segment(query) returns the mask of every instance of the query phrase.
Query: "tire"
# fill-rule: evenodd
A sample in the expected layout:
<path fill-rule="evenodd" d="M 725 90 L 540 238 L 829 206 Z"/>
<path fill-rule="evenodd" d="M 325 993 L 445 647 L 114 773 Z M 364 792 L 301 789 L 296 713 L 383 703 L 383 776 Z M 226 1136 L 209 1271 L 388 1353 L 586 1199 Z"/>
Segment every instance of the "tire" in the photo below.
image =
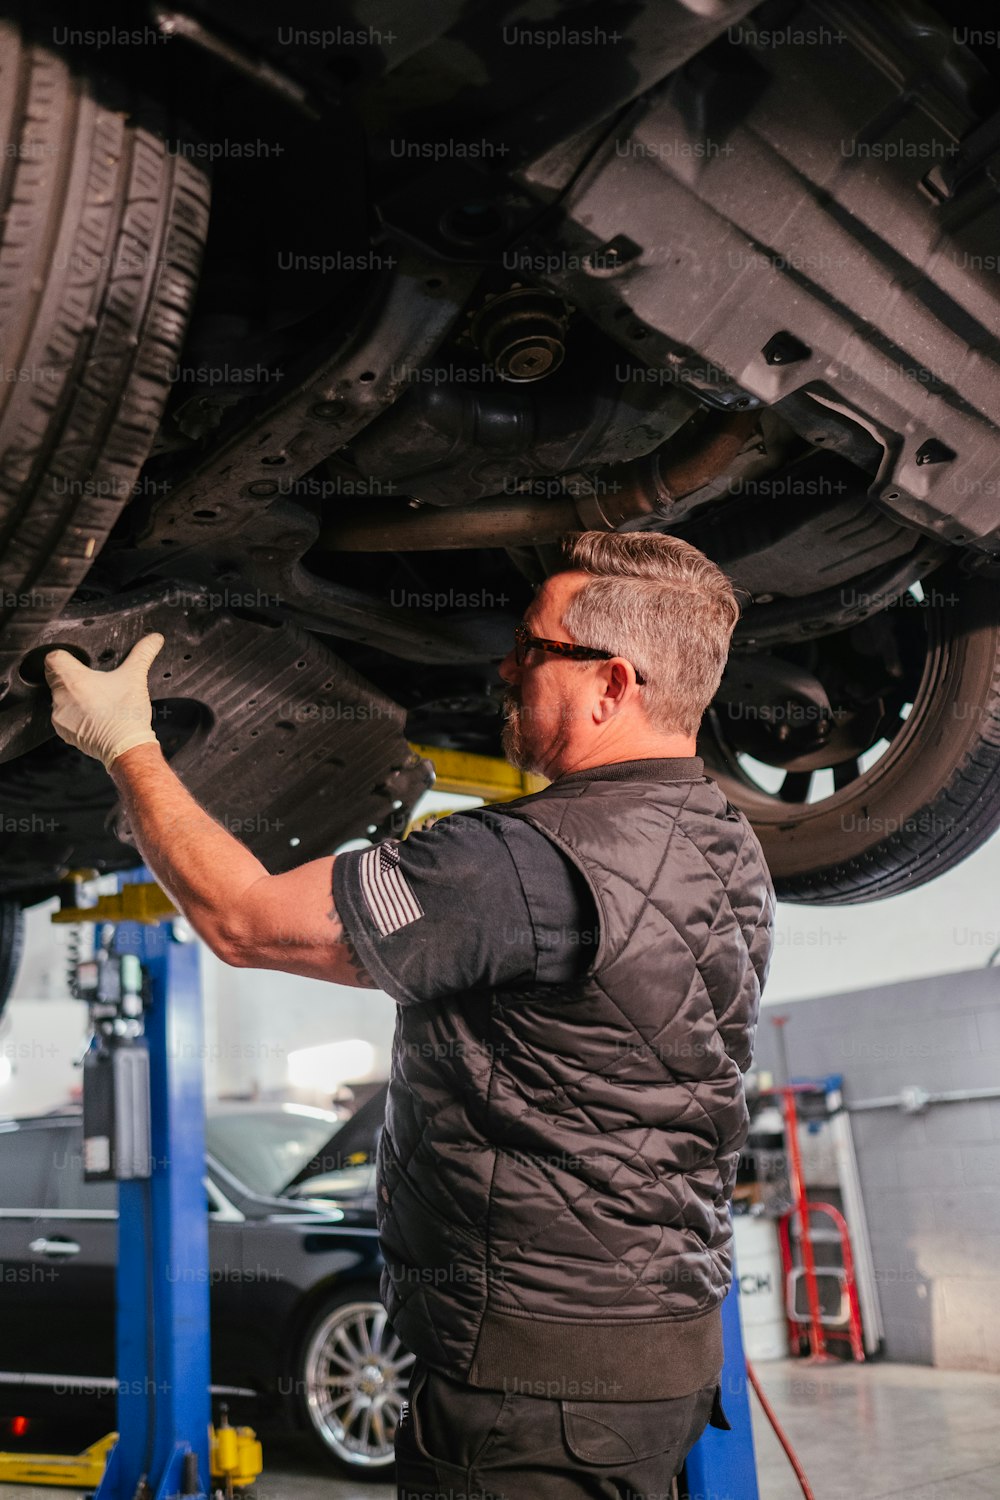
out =
<path fill-rule="evenodd" d="M 383 1481 L 393 1478 L 394 1438 L 401 1402 L 405 1397 L 413 1356 L 404 1350 L 392 1331 L 375 1287 L 355 1287 L 325 1303 L 312 1321 L 301 1345 L 294 1389 L 298 1394 L 299 1416 L 322 1451 L 342 1471 Z M 331 1403 L 348 1404 L 346 1411 L 331 1410 Z M 372 1355 L 365 1349 L 365 1330 Z M 327 1382 L 343 1382 L 340 1390 Z"/>
<path fill-rule="evenodd" d="M 908 714 L 900 716 L 881 756 L 853 780 L 819 800 L 796 806 L 750 781 L 711 712 L 700 748 L 708 769 L 733 803 L 745 812 L 760 838 L 779 898 L 802 905 L 850 905 L 881 899 L 908 891 L 952 869 L 983 844 L 1000 825 L 1000 604 L 995 587 L 984 580 L 971 580 L 950 569 L 934 575 L 908 609 L 885 611 L 878 619 L 895 616 L 891 626 L 909 661 Z"/>
<path fill-rule="evenodd" d="M 15 902 L 0 899 L 0 1017 L 2 1015 L 16 978 L 22 950 L 24 926 L 23 911 Z"/>
<path fill-rule="evenodd" d="M 165 407 L 194 295 L 208 215 L 208 179 L 184 156 L 169 152 L 157 112 L 145 104 L 131 110 L 99 101 L 96 87 L 50 48 L 31 42 L 16 22 L 0 19 L 0 138 L 8 145 L 0 170 L 0 459 L 0 676 L 6 676 L 36 640 L 39 627 L 58 616 L 85 575 L 133 491 Z"/>

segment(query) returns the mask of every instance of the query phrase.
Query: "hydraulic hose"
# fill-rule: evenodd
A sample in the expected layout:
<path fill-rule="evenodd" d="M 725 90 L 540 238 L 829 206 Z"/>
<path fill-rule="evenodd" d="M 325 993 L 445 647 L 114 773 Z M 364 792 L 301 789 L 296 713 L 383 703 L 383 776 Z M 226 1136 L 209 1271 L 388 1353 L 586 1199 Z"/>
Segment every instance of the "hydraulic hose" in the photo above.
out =
<path fill-rule="evenodd" d="M 746 1365 L 748 1378 L 755 1392 L 763 1410 L 783 1449 L 790 1463 L 806 1500 L 815 1500 L 814 1493 L 803 1470 L 800 1462 L 772 1407 L 764 1393 L 751 1362 L 747 1358 Z"/>

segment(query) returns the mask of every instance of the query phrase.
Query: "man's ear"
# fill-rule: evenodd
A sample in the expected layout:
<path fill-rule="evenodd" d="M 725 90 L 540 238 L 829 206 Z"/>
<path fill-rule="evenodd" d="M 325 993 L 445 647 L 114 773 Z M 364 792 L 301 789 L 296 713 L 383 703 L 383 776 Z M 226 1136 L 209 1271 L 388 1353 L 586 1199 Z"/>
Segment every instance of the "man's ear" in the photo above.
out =
<path fill-rule="evenodd" d="M 601 693 L 599 701 L 602 719 L 608 718 L 619 709 L 629 684 L 628 670 L 620 660 L 614 659 L 600 664 L 600 673 Z"/>

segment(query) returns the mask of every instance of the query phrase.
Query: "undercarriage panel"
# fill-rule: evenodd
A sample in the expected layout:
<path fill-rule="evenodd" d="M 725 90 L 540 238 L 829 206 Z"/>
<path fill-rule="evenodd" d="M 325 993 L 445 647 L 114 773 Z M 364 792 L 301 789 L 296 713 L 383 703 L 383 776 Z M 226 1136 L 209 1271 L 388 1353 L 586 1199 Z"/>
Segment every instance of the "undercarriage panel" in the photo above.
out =
<path fill-rule="evenodd" d="M 24 665 L 25 676 L 39 678 L 44 650 L 64 646 L 92 666 L 115 667 L 142 636 L 159 630 L 167 641 L 150 672 L 150 692 L 157 709 L 157 730 L 177 772 L 196 799 L 251 848 L 273 874 L 328 853 L 352 837 L 381 837 L 404 826 L 410 809 L 432 780 L 429 765 L 410 750 L 403 736 L 404 712 L 309 634 L 292 626 L 240 618 L 204 593 L 175 590 L 142 596 L 103 611 L 92 606 L 70 612 L 46 629 L 38 649 Z M 0 707 L 0 826 L 28 836 L 5 841 L 3 890 L 45 883 L 46 871 L 76 867 L 113 868 L 137 861 L 116 839 L 115 826 L 128 838 L 103 767 L 54 742 L 47 757 L 14 758 L 52 738 L 48 690 L 22 676 Z M 72 779 L 67 779 L 65 757 L 73 758 Z"/>

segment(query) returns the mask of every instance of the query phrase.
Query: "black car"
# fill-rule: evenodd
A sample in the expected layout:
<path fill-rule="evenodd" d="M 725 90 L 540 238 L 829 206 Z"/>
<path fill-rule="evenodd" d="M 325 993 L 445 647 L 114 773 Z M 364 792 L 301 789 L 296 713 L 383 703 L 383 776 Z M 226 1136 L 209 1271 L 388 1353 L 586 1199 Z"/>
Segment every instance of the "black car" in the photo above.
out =
<path fill-rule="evenodd" d="M 355 1472 L 386 1470 L 393 1462 L 393 1436 L 412 1360 L 389 1328 L 377 1293 L 381 1262 L 375 1228 L 371 1164 L 386 1093 L 381 1089 L 344 1124 L 328 1112 L 291 1105 L 211 1112 L 206 1125 L 207 1153 L 205 1183 L 209 1228 L 213 1410 L 220 1398 L 259 1421 L 291 1421 L 309 1430 L 330 1457 Z M 116 1186 L 82 1182 L 80 1116 L 56 1114 L 0 1122 L 0 1315 L 3 1353 L 0 1374 L 0 1414 L 45 1416 L 71 1399 L 81 1412 L 94 1407 L 93 1438 L 114 1427 L 115 1341 Z"/>
<path fill-rule="evenodd" d="M 0 98 L 7 100 L 0 193 L 0 839 L 0 991 L 10 981 L 22 907 L 52 895 L 67 869 L 119 870 L 137 863 L 105 772 L 53 737 L 41 658 L 55 645 L 104 670 L 150 630 L 166 637 L 150 678 L 158 736 L 186 785 L 276 873 L 358 836 L 398 833 L 427 781 L 426 749 L 500 752 L 497 669 L 535 586 L 559 564 L 559 535 L 585 528 L 668 531 L 695 543 L 730 574 L 744 604 L 729 669 L 704 721 L 698 752 L 759 833 L 780 897 L 807 904 L 857 903 L 905 892 L 960 862 L 1000 824 L 1000 510 L 999 200 L 994 185 L 1000 49 L 974 0 L 747 4 L 747 0 L 541 0 L 531 5 L 196 1 L 182 10 L 141 0 L 0 0 Z"/>

